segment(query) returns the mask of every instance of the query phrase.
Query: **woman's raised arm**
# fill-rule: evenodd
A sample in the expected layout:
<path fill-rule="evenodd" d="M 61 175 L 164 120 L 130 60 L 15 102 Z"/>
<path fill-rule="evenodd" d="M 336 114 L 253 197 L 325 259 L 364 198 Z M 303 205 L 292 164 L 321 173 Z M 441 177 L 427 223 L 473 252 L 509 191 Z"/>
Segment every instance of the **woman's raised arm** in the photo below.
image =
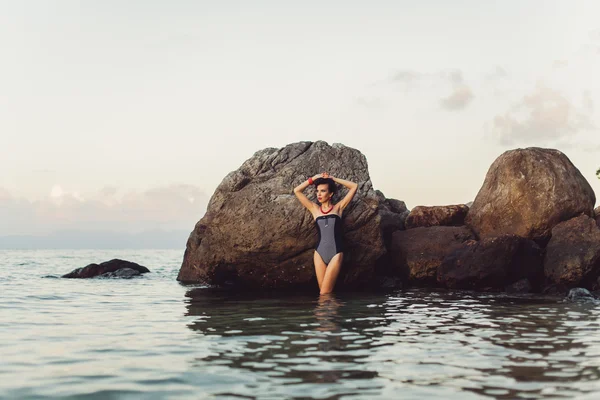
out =
<path fill-rule="evenodd" d="M 308 179 L 293 189 L 294 193 L 303 206 L 307 208 L 313 215 L 316 208 L 316 204 L 308 199 L 302 192 L 311 184 Z M 317 174 L 310 179 L 315 180 L 323 176 L 321 174 Z"/>
<path fill-rule="evenodd" d="M 343 211 L 349 204 L 355 195 L 358 188 L 358 184 L 354 182 L 338 178 L 331 176 L 328 177 L 332 179 L 337 183 L 341 184 L 350 190 L 343 199 L 338 203 Z"/>

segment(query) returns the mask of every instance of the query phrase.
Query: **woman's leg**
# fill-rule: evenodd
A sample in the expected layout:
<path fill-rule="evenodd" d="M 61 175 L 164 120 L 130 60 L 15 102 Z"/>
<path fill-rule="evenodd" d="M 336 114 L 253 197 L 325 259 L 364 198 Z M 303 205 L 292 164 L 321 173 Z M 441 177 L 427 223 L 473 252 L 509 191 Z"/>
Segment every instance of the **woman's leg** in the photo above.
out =
<path fill-rule="evenodd" d="M 326 265 L 316 250 L 314 254 L 314 258 L 315 272 L 317 277 L 319 288 L 320 290 L 322 285 L 322 284 L 326 271 L 327 265 Z"/>
<path fill-rule="evenodd" d="M 336 283 L 337 278 L 339 274 L 343 260 L 343 253 L 338 253 L 332 258 L 330 262 L 327 266 L 323 280 L 320 286 L 320 294 L 331 293 Z"/>

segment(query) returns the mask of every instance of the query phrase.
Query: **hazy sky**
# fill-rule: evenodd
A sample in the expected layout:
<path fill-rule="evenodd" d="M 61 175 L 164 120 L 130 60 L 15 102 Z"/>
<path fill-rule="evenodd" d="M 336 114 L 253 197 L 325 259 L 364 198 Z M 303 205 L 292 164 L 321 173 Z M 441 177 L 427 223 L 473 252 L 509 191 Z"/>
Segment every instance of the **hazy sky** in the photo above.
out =
<path fill-rule="evenodd" d="M 0 234 L 42 233 L 65 228 L 136 230 L 156 228 L 193 230 L 218 182 L 258 150 L 304 140 L 338 142 L 361 150 L 368 159 L 372 181 L 388 197 L 404 200 L 408 207 L 463 203 L 473 200 L 492 161 L 505 150 L 526 146 L 554 147 L 566 153 L 600 195 L 600 181 L 594 175 L 600 164 L 600 1 L 326 1 L 106 1 L 0 1 Z"/>

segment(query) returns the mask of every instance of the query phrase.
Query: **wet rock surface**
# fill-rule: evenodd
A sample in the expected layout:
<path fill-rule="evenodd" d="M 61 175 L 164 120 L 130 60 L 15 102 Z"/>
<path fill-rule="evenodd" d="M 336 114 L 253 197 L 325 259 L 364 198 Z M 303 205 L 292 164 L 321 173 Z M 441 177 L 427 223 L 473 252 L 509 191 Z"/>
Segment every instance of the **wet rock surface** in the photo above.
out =
<path fill-rule="evenodd" d="M 105 277 L 115 277 L 128 278 L 145 273 L 150 272 L 149 269 L 136 263 L 119 259 L 115 259 L 97 264 L 93 263 L 81 268 L 77 268 L 69 273 L 61 276 L 63 278 L 82 278 Z"/>

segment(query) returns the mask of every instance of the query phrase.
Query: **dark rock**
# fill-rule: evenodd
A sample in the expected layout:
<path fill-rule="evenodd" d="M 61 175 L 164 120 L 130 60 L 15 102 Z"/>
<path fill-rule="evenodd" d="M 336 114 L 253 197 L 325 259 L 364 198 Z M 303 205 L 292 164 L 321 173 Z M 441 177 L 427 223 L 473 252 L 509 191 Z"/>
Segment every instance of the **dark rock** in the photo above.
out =
<path fill-rule="evenodd" d="M 103 274 L 99 275 L 99 277 L 104 278 L 123 278 L 125 279 L 130 278 L 141 275 L 141 272 L 138 271 L 134 269 L 128 268 L 121 268 L 116 271 L 112 272 L 107 272 Z"/>
<path fill-rule="evenodd" d="M 459 226 L 464 225 L 464 220 L 469 209 L 466 205 L 462 204 L 458 205 L 436 206 L 418 206 L 413 208 L 410 212 L 406 220 L 406 229 L 420 227 L 443 226 Z"/>
<path fill-rule="evenodd" d="M 136 271 L 139 273 L 151 272 L 145 267 L 135 263 L 118 259 L 114 259 L 98 264 L 90 264 L 85 267 L 78 268 L 69 273 L 62 276 L 64 278 L 90 278 L 106 274 L 114 273 L 122 269 L 128 269 Z M 125 271 L 124 270 L 123 275 L 117 274 L 111 276 L 117 277 L 121 276 L 128 277 L 129 272 Z"/>
<path fill-rule="evenodd" d="M 434 226 L 436 227 L 423 227 L 394 232 L 390 248 L 390 256 L 394 267 L 400 275 L 415 284 L 436 284 L 437 270 L 446 256 L 459 247 L 466 241 L 474 238 L 472 232 L 466 227 Z"/>
<path fill-rule="evenodd" d="M 567 295 L 567 299 L 571 301 L 580 302 L 596 301 L 597 300 L 596 296 L 595 296 L 586 289 L 584 288 L 574 288 L 570 289 Z"/>
<path fill-rule="evenodd" d="M 403 287 L 403 283 L 401 279 L 398 277 L 391 277 L 387 276 L 389 277 L 381 277 L 377 279 L 377 288 L 384 289 L 400 289 Z"/>
<path fill-rule="evenodd" d="M 529 280 L 524 278 L 525 279 L 520 279 L 520 280 L 505 287 L 505 291 L 508 293 L 527 293 L 531 292 L 532 288 L 531 284 L 530 284 Z"/>
<path fill-rule="evenodd" d="M 600 274 L 600 231 L 593 219 L 584 214 L 554 226 L 552 233 L 552 237 L 547 245 L 544 263 L 544 272 L 546 277 L 550 282 L 561 285 L 566 288 L 581 287 L 592 289 Z"/>
<path fill-rule="evenodd" d="M 542 250 L 535 242 L 515 235 L 502 235 L 502 236 L 485 238 L 480 241 L 468 241 L 444 259 L 438 271 L 437 279 L 440 284 L 449 288 L 470 289 L 483 289 L 502 290 L 507 286 L 526 277 L 533 285 L 537 287 L 543 275 L 542 258 Z"/>
<path fill-rule="evenodd" d="M 557 150 L 533 147 L 507 151 L 497 158 L 489 169 L 482 187 L 476 197 L 464 221 L 480 238 L 498 236 L 502 234 L 513 234 L 545 243 L 551 235 L 551 229 L 557 224 L 582 213 L 592 215 L 595 199 L 595 195 L 590 185 L 580 172 L 563 153 Z"/>
<path fill-rule="evenodd" d="M 600 207 L 597 207 L 594 211 L 595 219 L 597 225 L 600 229 Z"/>
<path fill-rule="evenodd" d="M 389 232 L 402 227 L 394 207 L 402 212 L 402 205 L 392 201 L 387 202 L 373 189 L 365 156 L 358 151 L 340 144 L 329 145 L 323 141 L 294 143 L 280 149 L 270 148 L 258 151 L 239 168 L 225 177 L 211 198 L 205 215 L 196 225 L 188 240 L 183 261 L 177 280 L 184 282 L 200 282 L 212 285 L 222 285 L 229 281 L 236 287 L 252 289 L 265 288 L 298 288 L 315 286 L 313 256 L 317 238 L 314 220 L 293 194 L 293 188 L 314 174 L 325 171 L 335 176 L 356 182 L 359 186 L 356 196 L 343 214 L 345 250 L 343 266 L 335 288 L 352 287 L 369 284 L 374 275 L 376 262 L 386 253 L 382 228 Z M 339 201 L 348 191 L 338 184 L 339 192 L 334 195 L 334 202 Z M 314 200 L 314 187 L 304 191 L 308 197 Z"/>

